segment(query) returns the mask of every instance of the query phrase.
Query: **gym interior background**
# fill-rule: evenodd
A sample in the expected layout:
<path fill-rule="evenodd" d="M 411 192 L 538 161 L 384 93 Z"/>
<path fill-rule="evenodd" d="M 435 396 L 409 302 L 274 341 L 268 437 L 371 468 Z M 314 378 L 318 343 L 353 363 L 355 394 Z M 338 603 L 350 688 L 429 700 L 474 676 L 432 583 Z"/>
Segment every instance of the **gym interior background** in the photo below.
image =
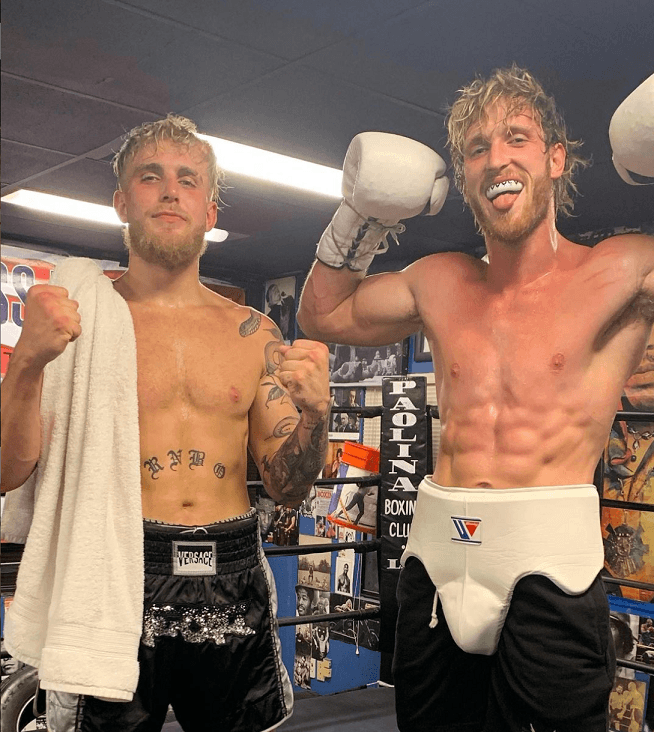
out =
<path fill-rule="evenodd" d="M 329 3 L 301 0 L 199 0 L 179 2 L 168 0 L 32 0 L 28 4 L 10 0 L 3 7 L 2 127 L 3 363 L 20 324 L 21 302 L 30 273 L 15 266 L 20 259 L 50 263 L 59 256 L 84 256 L 103 261 L 109 270 L 126 264 L 119 227 L 21 207 L 10 196 L 23 188 L 109 206 L 115 186 L 110 163 L 122 134 L 136 125 L 174 112 L 191 117 L 204 133 L 338 169 L 352 136 L 367 129 L 410 136 L 437 150 L 446 160 L 444 116 L 456 90 L 475 76 L 515 62 L 530 69 L 556 98 L 573 138 L 581 138 L 593 165 L 579 174 L 575 216 L 559 222 L 562 234 L 588 246 L 612 233 L 637 230 L 654 233 L 653 188 L 627 186 L 613 169 L 607 131 L 612 112 L 653 70 L 654 4 L 649 0 L 577 0 L 496 0 L 335 0 Z M 229 172 L 217 226 L 230 233 L 224 241 L 210 244 L 201 261 L 201 275 L 210 285 L 267 312 L 265 294 L 272 279 L 295 301 L 314 256 L 315 245 L 337 206 L 334 198 Z M 650 464 L 635 502 L 643 503 L 643 511 L 606 505 L 605 535 L 624 525 L 640 532 L 630 545 L 638 557 L 637 572 L 619 559 L 619 535 L 606 571 L 626 582 L 616 586 L 615 624 L 624 638 L 624 659 L 649 663 L 647 645 L 639 642 L 644 618 L 653 616 L 652 592 L 636 585 L 654 581 L 648 538 L 654 539 L 654 521 L 645 504 L 654 502 L 654 479 Z M 439 216 L 410 219 L 399 243 L 374 262 L 372 271 L 399 269 L 420 257 L 436 251 L 461 251 L 482 257 L 484 244 L 453 185 Z M 328 694 L 375 683 L 379 677 L 378 651 L 333 637 L 327 665 L 301 685 L 315 694 Z M 621 450 L 631 450 L 641 467 L 652 461 L 652 423 L 635 421 L 615 430 L 606 456 L 609 464 Z M 427 403 L 436 404 L 429 359 L 419 335 L 402 345 L 401 371 L 427 375 Z M 280 615 L 294 615 L 298 558 L 279 560 L 286 569 L 279 570 Z M 373 446 L 380 444 L 378 420 L 365 418 L 345 430 L 345 438 Z M 357 405 L 381 404 L 380 382 L 375 376 L 341 388 L 356 391 Z M 370 365 L 377 355 L 333 348 L 335 370 L 348 358 Z M 299 517 L 300 541 L 316 541 L 317 521 L 314 515 Z M 286 628 L 282 637 L 290 671 L 296 659 L 295 630 Z M 627 475 L 606 469 L 606 498 L 616 499 L 615 485 Z M 623 678 L 637 678 L 647 697 L 650 677 L 642 671 L 621 667 Z M 12 582 L 12 568 L 3 571 L 3 595 Z M 334 426 L 332 452 L 344 435 Z M 375 602 L 375 590 L 370 588 L 365 602 Z M 433 445 L 438 443 L 438 422 L 434 422 Z M 390 368 L 391 352 L 379 354 Z M 633 475 L 636 465 L 622 464 Z"/>

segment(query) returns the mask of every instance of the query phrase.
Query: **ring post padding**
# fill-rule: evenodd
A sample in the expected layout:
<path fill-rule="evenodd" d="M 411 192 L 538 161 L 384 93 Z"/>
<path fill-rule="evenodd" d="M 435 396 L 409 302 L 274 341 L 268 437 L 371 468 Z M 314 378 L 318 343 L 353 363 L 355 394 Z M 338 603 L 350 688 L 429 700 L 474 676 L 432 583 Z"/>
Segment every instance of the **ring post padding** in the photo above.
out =
<path fill-rule="evenodd" d="M 381 618 L 380 641 L 381 659 L 380 680 L 392 684 L 391 666 L 394 647 L 397 612 L 396 590 L 400 569 L 400 558 L 406 545 L 417 496 L 418 487 L 425 475 L 432 472 L 428 463 L 429 449 L 427 438 L 429 433 L 426 406 L 427 385 L 425 376 L 406 376 L 384 377 L 382 381 L 382 405 L 380 467 L 381 481 L 379 497 L 379 534 L 381 538 L 380 563 L 380 592 Z"/>

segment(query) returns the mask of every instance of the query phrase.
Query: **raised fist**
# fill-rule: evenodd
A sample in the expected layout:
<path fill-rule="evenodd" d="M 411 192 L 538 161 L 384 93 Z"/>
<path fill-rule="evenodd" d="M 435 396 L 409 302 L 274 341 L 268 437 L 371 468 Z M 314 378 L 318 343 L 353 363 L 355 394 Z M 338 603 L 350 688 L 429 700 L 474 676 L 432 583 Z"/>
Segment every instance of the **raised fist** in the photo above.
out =
<path fill-rule="evenodd" d="M 288 392 L 295 405 L 304 411 L 316 413 L 327 414 L 330 408 L 329 373 L 329 350 L 325 344 L 307 339 L 299 339 L 289 346 L 279 346 L 279 352 L 283 355 L 278 374 L 279 379 Z"/>
<path fill-rule="evenodd" d="M 41 368 L 61 354 L 69 343 L 79 337 L 81 333 L 80 316 L 78 312 L 78 303 L 68 297 L 68 291 L 63 287 L 48 285 L 34 285 L 27 292 L 22 332 L 14 351 L 14 356 L 19 354 L 33 365 Z"/>

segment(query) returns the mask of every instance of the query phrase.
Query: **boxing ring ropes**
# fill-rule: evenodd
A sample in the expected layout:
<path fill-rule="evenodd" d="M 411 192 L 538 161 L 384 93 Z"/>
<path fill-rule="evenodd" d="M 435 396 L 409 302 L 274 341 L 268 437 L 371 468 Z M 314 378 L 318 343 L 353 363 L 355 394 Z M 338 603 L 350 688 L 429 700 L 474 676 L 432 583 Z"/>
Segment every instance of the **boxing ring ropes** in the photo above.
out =
<path fill-rule="evenodd" d="M 343 549 L 353 549 L 356 553 L 377 552 L 377 563 L 379 572 L 382 559 L 382 539 L 378 537 L 372 540 L 336 543 L 332 542 L 307 545 L 265 547 L 264 552 L 269 558 L 339 551 Z M 376 608 L 307 616 L 282 617 L 278 620 L 280 627 L 304 624 L 334 621 L 350 618 L 356 620 L 383 617 L 381 606 Z M 600 495 L 600 508 L 605 507 L 639 511 L 654 512 L 654 504 L 614 500 L 601 497 L 605 467 L 603 456 L 595 470 L 594 483 Z M 332 486 L 348 484 L 356 484 L 361 487 L 381 484 L 382 472 L 363 477 L 319 479 L 315 482 L 315 486 Z M 362 418 L 382 417 L 382 421 L 386 418 L 388 409 L 384 407 L 352 407 L 338 406 L 338 413 L 354 414 Z M 605 586 L 622 586 L 654 592 L 654 584 L 609 576 L 602 576 Z M 654 422 L 654 412 L 617 411 L 613 422 Z M 618 658 L 617 662 L 618 666 L 654 675 L 654 665 Z M 439 420 L 438 406 L 426 404 L 425 411 L 429 419 L 428 428 L 429 463 L 433 465 L 431 450 L 431 420 Z M 377 528 L 381 526 L 380 516 L 382 503 L 381 496 L 378 494 L 377 509 Z"/>

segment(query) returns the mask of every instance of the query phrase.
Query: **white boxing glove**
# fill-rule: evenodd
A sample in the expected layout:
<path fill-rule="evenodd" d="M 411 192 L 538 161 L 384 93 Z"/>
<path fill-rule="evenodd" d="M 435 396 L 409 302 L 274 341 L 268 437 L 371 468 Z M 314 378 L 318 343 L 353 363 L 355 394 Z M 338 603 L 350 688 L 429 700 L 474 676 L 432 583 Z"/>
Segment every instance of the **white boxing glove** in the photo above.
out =
<path fill-rule="evenodd" d="M 345 266 L 354 271 L 367 271 L 375 254 L 388 250 L 387 236 L 391 234 L 397 243 L 397 235 L 403 232 L 405 227 L 400 221 L 420 214 L 433 215 L 440 211 L 446 199 L 449 183 L 445 176 L 446 164 L 438 154 L 420 142 L 398 135 L 380 132 L 362 132 L 353 139 L 346 154 L 343 169 L 342 191 L 344 199 L 318 244 L 316 259 L 331 267 L 338 268 Z"/>
<path fill-rule="evenodd" d="M 652 75 L 633 91 L 620 105 L 612 117 L 609 128 L 609 136 L 613 154 L 613 163 L 620 177 L 626 182 L 632 185 L 654 184 L 654 75 Z M 649 181 L 636 179 L 641 176 L 653 179 Z"/>

